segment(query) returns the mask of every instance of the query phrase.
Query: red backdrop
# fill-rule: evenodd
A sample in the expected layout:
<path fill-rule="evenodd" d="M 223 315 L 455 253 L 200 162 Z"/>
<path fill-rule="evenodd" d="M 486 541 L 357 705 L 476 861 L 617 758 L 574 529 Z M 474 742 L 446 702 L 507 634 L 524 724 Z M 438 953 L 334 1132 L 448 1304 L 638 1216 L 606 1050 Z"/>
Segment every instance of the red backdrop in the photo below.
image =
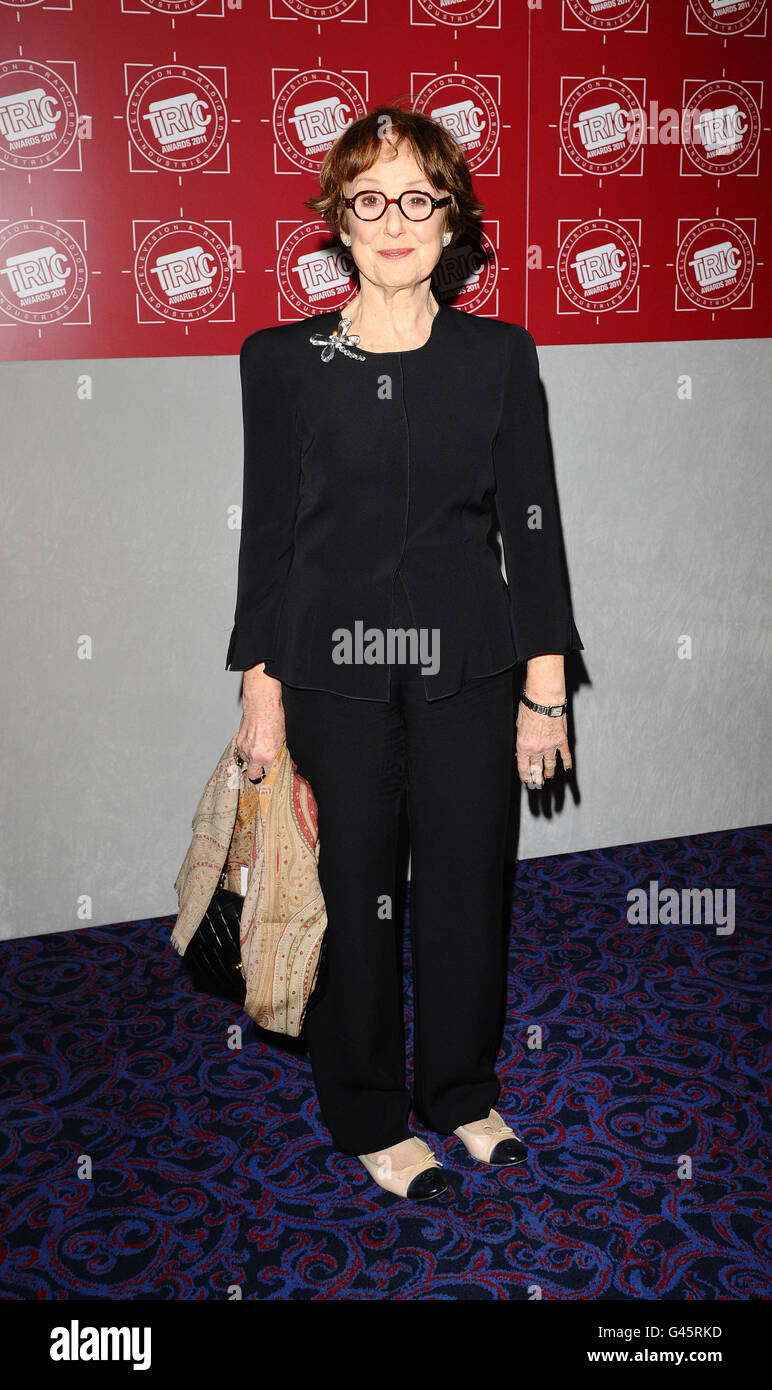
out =
<path fill-rule="evenodd" d="M 473 312 L 525 323 L 539 344 L 769 336 L 768 247 L 769 118 L 764 111 L 764 80 L 769 68 L 768 0 L 353 0 L 0 0 L 0 333 L 6 359 L 234 353 L 252 329 L 338 307 L 352 294 L 351 265 L 343 249 L 303 207 L 326 149 L 344 125 L 377 103 L 404 98 L 450 127 L 466 149 L 486 219 L 483 245 L 460 245 L 442 263 L 437 294 Z"/>

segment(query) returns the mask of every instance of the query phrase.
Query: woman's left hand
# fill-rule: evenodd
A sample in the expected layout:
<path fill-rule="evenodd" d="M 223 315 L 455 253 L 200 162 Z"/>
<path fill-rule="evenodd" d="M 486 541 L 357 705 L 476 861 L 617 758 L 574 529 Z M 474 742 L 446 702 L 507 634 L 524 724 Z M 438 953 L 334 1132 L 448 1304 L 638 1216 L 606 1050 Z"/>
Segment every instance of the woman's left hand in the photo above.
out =
<path fill-rule="evenodd" d="M 534 788 L 542 788 L 545 779 L 554 778 L 557 755 L 559 751 L 564 771 L 570 770 L 573 764 L 567 736 L 567 719 L 565 714 L 559 717 L 538 714 L 519 701 L 516 725 L 517 730 L 516 755 L 518 774 L 524 785 Z"/>

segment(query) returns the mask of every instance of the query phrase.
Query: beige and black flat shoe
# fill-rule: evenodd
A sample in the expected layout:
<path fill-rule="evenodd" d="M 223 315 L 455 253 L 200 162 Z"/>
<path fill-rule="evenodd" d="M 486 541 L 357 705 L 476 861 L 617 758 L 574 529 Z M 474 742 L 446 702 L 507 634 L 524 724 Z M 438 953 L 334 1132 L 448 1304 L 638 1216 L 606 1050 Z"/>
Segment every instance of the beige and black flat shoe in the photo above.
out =
<path fill-rule="evenodd" d="M 462 1141 L 472 1157 L 481 1162 L 497 1165 L 509 1165 L 523 1162 L 527 1156 L 527 1148 L 511 1128 L 505 1123 L 493 1108 L 487 1118 L 460 1126 L 453 1131 Z"/>
<path fill-rule="evenodd" d="M 450 1190 L 449 1185 L 439 1170 L 442 1166 L 428 1145 L 419 1136 L 412 1136 L 408 1141 L 403 1141 L 411 1146 L 408 1153 L 414 1156 L 411 1162 L 401 1158 L 401 1166 L 397 1166 L 395 1161 L 387 1150 L 357 1156 L 379 1186 L 406 1199 L 420 1201 L 432 1199 L 443 1195 Z"/>

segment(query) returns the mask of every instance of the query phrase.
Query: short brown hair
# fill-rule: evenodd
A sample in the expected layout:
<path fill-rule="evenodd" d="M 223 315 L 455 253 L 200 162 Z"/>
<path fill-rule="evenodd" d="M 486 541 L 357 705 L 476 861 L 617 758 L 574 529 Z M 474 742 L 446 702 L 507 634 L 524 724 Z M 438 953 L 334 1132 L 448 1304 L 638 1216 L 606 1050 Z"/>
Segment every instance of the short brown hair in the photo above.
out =
<path fill-rule="evenodd" d="M 320 194 L 305 200 L 304 204 L 324 219 L 334 234 L 340 234 L 347 209 L 342 205 L 343 186 L 375 164 L 386 139 L 396 149 L 403 138 L 407 141 L 420 168 L 436 189 L 451 196 L 452 201 L 444 210 L 452 245 L 462 233 L 477 227 L 484 206 L 474 198 L 471 176 L 463 149 L 450 132 L 441 124 L 423 113 L 398 106 L 380 105 L 347 126 L 327 153 L 319 173 Z"/>

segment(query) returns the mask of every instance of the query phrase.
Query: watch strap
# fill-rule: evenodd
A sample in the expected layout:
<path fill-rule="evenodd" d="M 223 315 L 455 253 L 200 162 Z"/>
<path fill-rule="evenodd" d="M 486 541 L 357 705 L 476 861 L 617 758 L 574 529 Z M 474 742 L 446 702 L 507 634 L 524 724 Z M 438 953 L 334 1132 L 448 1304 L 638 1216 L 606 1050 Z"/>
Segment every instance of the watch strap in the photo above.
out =
<path fill-rule="evenodd" d="M 553 705 L 542 705 L 534 702 L 528 698 L 523 690 L 519 699 L 530 709 L 541 714 L 556 717 L 562 716 L 567 710 L 567 702 Z"/>

